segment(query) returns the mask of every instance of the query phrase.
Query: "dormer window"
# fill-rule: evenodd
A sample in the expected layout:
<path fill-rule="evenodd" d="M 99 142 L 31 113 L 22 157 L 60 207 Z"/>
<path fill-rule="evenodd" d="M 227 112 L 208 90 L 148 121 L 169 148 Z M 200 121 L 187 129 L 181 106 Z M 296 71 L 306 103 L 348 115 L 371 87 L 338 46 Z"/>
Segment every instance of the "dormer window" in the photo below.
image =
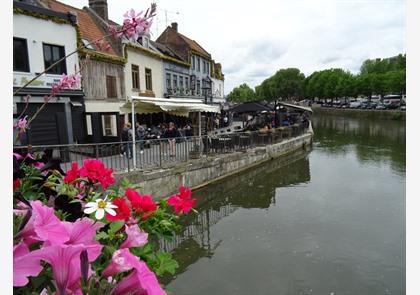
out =
<path fill-rule="evenodd" d="M 87 39 L 83 39 L 83 38 L 81 39 L 83 43 L 87 49 L 91 49 L 94 50 L 94 49 L 93 47 Z"/>

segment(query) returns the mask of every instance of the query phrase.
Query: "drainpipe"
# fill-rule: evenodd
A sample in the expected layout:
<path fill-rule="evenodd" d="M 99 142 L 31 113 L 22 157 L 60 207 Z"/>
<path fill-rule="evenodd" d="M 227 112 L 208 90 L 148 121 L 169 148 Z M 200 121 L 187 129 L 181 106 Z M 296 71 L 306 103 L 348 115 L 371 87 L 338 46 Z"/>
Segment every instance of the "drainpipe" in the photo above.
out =
<path fill-rule="evenodd" d="M 136 169 L 136 138 L 135 127 L 135 123 L 134 102 L 133 98 L 131 98 L 131 104 L 132 122 L 132 134 L 133 150 L 132 154 L 133 158 L 133 169 Z"/>

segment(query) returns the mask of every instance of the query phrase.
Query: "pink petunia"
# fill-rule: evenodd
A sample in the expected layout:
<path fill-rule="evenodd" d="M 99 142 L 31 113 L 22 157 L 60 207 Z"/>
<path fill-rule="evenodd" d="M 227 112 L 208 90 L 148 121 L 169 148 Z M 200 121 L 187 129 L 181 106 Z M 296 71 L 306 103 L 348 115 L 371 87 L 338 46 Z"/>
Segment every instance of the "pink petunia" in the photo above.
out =
<path fill-rule="evenodd" d="M 96 231 L 104 225 L 103 223 L 99 222 L 95 222 L 88 218 L 77 219 L 75 222 L 63 222 L 63 224 L 66 229 L 69 236 L 69 240 L 65 243 L 68 245 L 79 245 L 90 246 L 87 251 L 89 263 L 93 261 L 101 254 L 102 246 L 99 242 L 95 240 Z"/>
<path fill-rule="evenodd" d="M 40 241 L 47 241 L 53 245 L 57 244 L 61 244 L 69 240 L 69 236 L 62 222 L 56 217 L 54 213 L 54 209 L 44 205 L 39 201 L 30 201 L 32 209 L 32 213 L 31 217 L 26 225 L 23 229 L 19 234 L 25 243 L 29 245 L 35 242 Z"/>
<path fill-rule="evenodd" d="M 81 270 L 80 255 L 82 251 L 90 248 L 92 246 L 85 246 L 80 244 L 78 245 L 56 245 L 44 247 L 29 254 L 30 257 L 36 259 L 41 259 L 50 264 L 52 268 L 54 281 L 57 288 L 58 294 L 67 294 L 68 291 L 75 291 L 80 288 L 80 284 Z"/>
<path fill-rule="evenodd" d="M 29 249 L 27 245 L 23 243 L 14 246 L 13 253 L 13 286 L 19 287 L 24 286 L 29 282 L 27 277 L 32 276 L 36 276 L 42 271 L 42 267 L 40 264 L 40 259 L 35 258 L 28 256 L 29 252 Z"/>
<path fill-rule="evenodd" d="M 148 242 L 148 233 L 146 233 L 140 230 L 139 226 L 136 224 L 134 225 L 128 226 L 126 225 L 125 229 L 127 236 L 126 240 L 123 243 L 120 247 L 121 249 L 123 248 L 140 247 L 144 245 Z"/>
<path fill-rule="evenodd" d="M 138 262 L 138 258 L 132 254 L 130 252 L 128 248 L 124 248 L 115 251 L 112 256 L 112 259 L 110 263 L 102 273 L 102 276 L 106 278 L 122 272 L 125 272 L 131 270 Z"/>
<path fill-rule="evenodd" d="M 145 294 L 150 295 L 166 295 L 166 293 L 161 287 L 157 279 L 155 274 L 147 267 L 146 263 L 142 261 L 138 261 L 134 267 L 134 271 L 120 281 L 112 292 L 111 295 L 121 295 L 128 294 L 141 295 Z"/>

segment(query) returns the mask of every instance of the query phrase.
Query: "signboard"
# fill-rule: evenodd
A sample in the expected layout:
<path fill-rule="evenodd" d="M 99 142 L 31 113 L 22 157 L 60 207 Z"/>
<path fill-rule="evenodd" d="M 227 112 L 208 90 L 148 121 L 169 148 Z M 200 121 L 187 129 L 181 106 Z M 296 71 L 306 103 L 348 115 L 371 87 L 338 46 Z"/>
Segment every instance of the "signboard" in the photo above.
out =
<path fill-rule="evenodd" d="M 58 75 L 44 74 L 29 84 L 28 87 L 50 88 L 51 88 L 53 84 L 57 83 L 60 81 L 61 75 Z M 24 85 L 28 82 L 33 78 L 35 77 L 35 75 L 30 73 L 14 73 L 13 76 L 13 86 L 15 87 L 19 87 Z"/>

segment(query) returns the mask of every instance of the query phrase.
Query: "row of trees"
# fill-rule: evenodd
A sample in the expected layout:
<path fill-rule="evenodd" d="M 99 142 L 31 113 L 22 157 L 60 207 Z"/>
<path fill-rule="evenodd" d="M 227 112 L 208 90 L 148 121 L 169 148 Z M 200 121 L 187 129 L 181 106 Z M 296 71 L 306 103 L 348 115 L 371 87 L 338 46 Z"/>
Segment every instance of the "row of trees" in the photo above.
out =
<path fill-rule="evenodd" d="M 400 55 L 390 58 L 367 60 L 364 61 L 360 69 L 360 73 L 355 75 L 349 72 L 339 68 L 329 69 L 315 72 L 307 77 L 296 68 L 281 69 L 273 75 L 266 79 L 259 85 L 255 87 L 255 91 L 245 83 L 233 89 L 228 96 L 229 101 L 241 102 L 263 100 L 285 100 L 309 98 L 316 98 L 325 99 L 347 97 L 356 97 L 360 95 L 371 97 L 372 95 L 401 94 L 405 94 L 406 82 L 406 55 Z"/>

